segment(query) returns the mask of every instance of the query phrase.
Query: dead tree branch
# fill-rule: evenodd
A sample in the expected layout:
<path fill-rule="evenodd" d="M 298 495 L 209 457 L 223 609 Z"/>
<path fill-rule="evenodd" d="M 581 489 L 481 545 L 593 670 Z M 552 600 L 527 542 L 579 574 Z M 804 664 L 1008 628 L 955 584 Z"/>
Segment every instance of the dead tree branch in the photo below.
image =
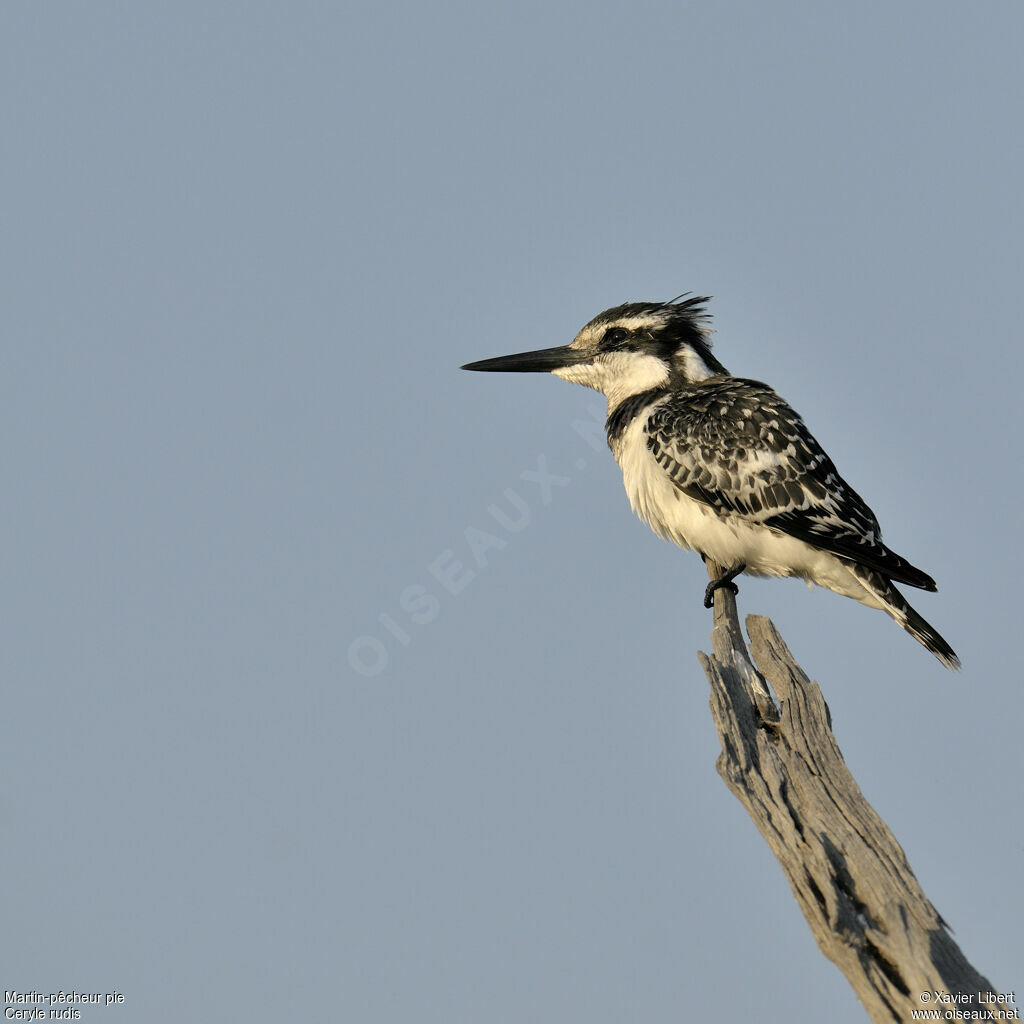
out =
<path fill-rule="evenodd" d="M 984 1000 L 994 987 L 966 960 L 942 919 L 920 887 L 896 838 L 862 795 L 841 754 L 832 731 L 829 711 L 817 683 L 807 679 L 769 618 L 751 615 L 746 619 L 755 666 L 744 643 L 733 594 L 723 587 L 715 594 L 713 656 L 699 655 L 711 687 L 711 710 L 722 746 L 716 769 L 750 815 L 779 862 L 822 953 L 840 967 L 874 1022 L 908 1022 L 912 1010 L 943 1009 L 935 994 L 958 997 L 957 1010 L 1007 1010 Z M 719 567 L 708 561 L 709 576 L 719 576 Z"/>

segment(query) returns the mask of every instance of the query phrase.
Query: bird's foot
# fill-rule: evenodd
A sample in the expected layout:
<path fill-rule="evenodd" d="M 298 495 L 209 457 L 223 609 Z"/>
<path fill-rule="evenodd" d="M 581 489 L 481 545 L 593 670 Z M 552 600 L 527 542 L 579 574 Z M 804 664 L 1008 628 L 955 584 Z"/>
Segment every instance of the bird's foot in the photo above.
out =
<path fill-rule="evenodd" d="M 738 594 L 738 587 L 733 581 L 735 577 L 743 572 L 746 567 L 742 562 L 739 566 L 725 572 L 707 585 L 704 596 L 704 607 L 709 609 L 713 607 L 715 591 L 721 588 L 727 588 L 734 595 Z"/>

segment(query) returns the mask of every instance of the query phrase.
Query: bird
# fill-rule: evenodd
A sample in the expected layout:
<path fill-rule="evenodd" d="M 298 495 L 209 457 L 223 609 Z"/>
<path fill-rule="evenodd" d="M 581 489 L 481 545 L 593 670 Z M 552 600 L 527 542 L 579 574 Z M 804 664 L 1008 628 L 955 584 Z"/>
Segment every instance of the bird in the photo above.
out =
<path fill-rule="evenodd" d="M 607 400 L 606 440 L 620 469 L 632 509 L 660 536 L 717 563 L 724 571 L 705 588 L 704 605 L 712 608 L 714 592 L 723 587 L 737 593 L 736 576 L 796 577 L 884 612 L 950 669 L 960 668 L 960 660 L 945 639 L 906 600 L 895 584 L 936 592 L 935 580 L 884 544 L 878 520 L 863 498 L 848 484 L 795 410 L 768 384 L 732 375 L 713 353 L 708 297 L 685 293 L 667 302 L 630 302 L 607 309 L 588 322 L 570 344 L 466 363 L 463 370 L 493 372 L 546 372 L 604 393 Z"/>

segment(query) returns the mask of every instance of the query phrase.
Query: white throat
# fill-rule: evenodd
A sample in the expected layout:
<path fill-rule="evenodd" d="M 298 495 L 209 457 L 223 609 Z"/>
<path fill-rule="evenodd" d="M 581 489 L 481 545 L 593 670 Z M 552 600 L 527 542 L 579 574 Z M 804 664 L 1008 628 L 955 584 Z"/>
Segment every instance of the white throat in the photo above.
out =
<path fill-rule="evenodd" d="M 632 352 L 614 352 L 601 355 L 592 363 L 568 367 L 552 371 L 557 376 L 567 381 L 578 383 L 602 392 L 607 396 L 609 414 L 628 398 L 665 384 L 669 378 L 669 369 L 661 359 L 651 355 Z"/>

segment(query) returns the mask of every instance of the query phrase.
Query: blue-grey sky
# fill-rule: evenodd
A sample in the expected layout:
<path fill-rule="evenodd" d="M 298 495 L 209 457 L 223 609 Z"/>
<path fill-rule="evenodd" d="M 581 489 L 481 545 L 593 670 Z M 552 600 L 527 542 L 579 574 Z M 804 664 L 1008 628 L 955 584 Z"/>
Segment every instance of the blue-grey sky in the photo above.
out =
<path fill-rule="evenodd" d="M 767 380 L 791 401 L 881 519 L 888 543 L 940 582 L 915 603 L 963 656 L 963 672 L 949 673 L 882 614 L 792 581 L 741 581 L 740 611 L 769 614 L 827 697 L 845 758 L 971 961 L 1001 990 L 1023 987 L 1024 829 L 1021 824 L 1019 610 L 1022 89 L 1020 4 L 580 3 L 12 4 L 3 13 L 4 542 L 6 707 L 0 797 L 4 833 L 0 957 L 4 988 L 124 992 L 120 1008 L 83 1010 L 82 1021 L 281 1020 L 539 1022 L 863 1020 L 846 980 L 818 952 L 774 859 L 714 770 L 717 745 L 696 652 L 710 646 L 701 561 L 658 540 L 632 514 L 601 433 L 601 396 L 550 378 L 460 373 L 469 359 L 565 343 L 599 310 L 623 301 L 711 293 L 717 355 L 735 374 Z"/>

